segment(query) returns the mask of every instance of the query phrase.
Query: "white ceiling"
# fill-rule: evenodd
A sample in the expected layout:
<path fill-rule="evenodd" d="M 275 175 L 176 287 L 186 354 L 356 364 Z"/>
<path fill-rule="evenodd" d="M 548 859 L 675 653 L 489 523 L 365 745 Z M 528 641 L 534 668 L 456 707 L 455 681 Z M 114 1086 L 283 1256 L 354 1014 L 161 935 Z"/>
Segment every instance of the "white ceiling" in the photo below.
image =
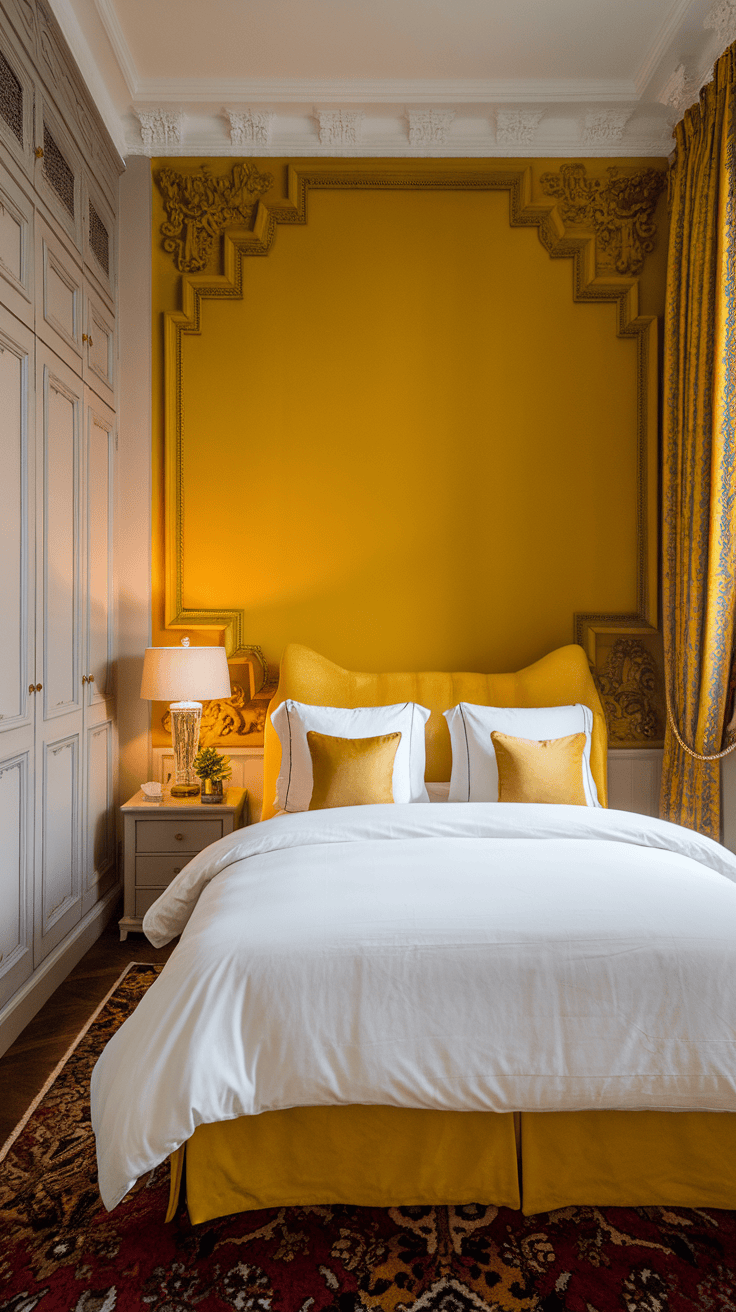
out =
<path fill-rule="evenodd" d="M 708 77 L 714 60 L 736 35 L 736 0 L 428 0 L 155 0 L 51 0 L 51 5 L 121 153 L 185 154 L 502 155 L 666 155 L 671 147 L 671 127 Z"/>

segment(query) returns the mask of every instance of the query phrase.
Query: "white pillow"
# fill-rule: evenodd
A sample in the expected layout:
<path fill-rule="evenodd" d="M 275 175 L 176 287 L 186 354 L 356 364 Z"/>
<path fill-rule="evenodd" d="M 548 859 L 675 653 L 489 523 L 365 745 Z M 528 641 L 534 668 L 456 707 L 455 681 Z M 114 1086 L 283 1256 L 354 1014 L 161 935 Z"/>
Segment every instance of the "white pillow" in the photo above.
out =
<path fill-rule="evenodd" d="M 277 707 L 271 718 L 282 747 L 281 766 L 276 788 L 276 806 L 289 812 L 304 811 L 309 808 L 313 787 L 312 763 L 307 740 L 307 731 L 313 731 L 339 737 L 358 739 L 400 732 L 401 739 L 395 755 L 392 786 L 395 803 L 429 802 L 424 782 L 425 760 L 425 725 L 431 714 L 430 710 L 416 703 L 373 707 L 345 708 L 314 706 L 287 699 Z"/>
<path fill-rule="evenodd" d="M 596 786 L 590 768 L 590 755 L 593 714 L 590 708 L 582 704 L 541 708 L 499 708 L 460 703 L 444 713 L 449 726 L 452 749 L 452 768 L 449 801 L 498 802 L 499 785 L 495 753 L 490 735 L 494 731 L 539 741 L 584 732 L 586 739 L 582 762 L 583 784 L 587 805 L 599 806 Z"/>

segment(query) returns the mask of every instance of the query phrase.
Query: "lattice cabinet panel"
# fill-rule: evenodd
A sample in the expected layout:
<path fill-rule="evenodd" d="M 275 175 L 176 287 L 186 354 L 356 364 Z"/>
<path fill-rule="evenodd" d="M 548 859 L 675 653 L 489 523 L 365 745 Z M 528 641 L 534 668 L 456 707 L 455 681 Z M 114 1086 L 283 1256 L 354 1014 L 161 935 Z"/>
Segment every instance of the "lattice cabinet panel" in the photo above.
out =
<path fill-rule="evenodd" d="M 4 54 L 0 50 L 0 116 L 16 138 L 21 147 L 24 143 L 24 89 L 22 83 Z"/>
<path fill-rule="evenodd" d="M 44 120 L 43 141 L 44 174 L 49 184 L 73 220 L 75 217 L 75 179 L 74 172 L 57 143 L 47 122 Z"/>

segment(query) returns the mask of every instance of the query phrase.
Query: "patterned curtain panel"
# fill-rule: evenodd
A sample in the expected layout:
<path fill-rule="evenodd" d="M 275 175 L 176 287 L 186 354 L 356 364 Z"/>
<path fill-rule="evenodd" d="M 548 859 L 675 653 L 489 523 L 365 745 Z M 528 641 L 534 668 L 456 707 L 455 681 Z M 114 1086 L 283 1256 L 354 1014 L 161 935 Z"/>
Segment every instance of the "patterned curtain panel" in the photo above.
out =
<path fill-rule="evenodd" d="M 719 763 L 695 758 L 676 739 L 701 756 L 715 757 L 721 749 L 731 661 L 736 593 L 736 453 L 734 448 L 736 317 L 734 204 L 736 200 L 736 44 L 717 61 L 713 79 L 676 129 L 676 154 L 670 177 L 671 222 L 665 328 L 663 447 L 663 622 L 670 714 L 665 743 L 661 801 L 662 816 L 719 839 Z"/>

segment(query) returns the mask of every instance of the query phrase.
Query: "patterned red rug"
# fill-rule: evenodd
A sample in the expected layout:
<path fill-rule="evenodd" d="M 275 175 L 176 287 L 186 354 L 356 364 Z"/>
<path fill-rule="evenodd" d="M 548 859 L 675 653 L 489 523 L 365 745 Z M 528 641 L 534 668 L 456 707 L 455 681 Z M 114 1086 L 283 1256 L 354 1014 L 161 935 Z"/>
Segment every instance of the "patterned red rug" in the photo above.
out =
<path fill-rule="evenodd" d="M 125 975 L 3 1153 L 0 1181 L 0 1309 L 7 1312 L 178 1312 L 194 1308 L 207 1312 L 361 1312 L 633 1312 L 736 1312 L 736 1213 L 715 1210 L 571 1208 L 529 1218 L 509 1210 L 481 1206 L 378 1209 L 327 1206 L 254 1212 L 192 1227 L 183 1208 L 173 1225 L 163 1225 L 168 1193 L 168 1165 L 156 1169 L 109 1215 L 103 1209 L 96 1188 L 94 1144 L 89 1122 L 88 1091 L 90 1071 L 105 1042 L 135 1006 L 160 968 L 137 964 Z"/>

